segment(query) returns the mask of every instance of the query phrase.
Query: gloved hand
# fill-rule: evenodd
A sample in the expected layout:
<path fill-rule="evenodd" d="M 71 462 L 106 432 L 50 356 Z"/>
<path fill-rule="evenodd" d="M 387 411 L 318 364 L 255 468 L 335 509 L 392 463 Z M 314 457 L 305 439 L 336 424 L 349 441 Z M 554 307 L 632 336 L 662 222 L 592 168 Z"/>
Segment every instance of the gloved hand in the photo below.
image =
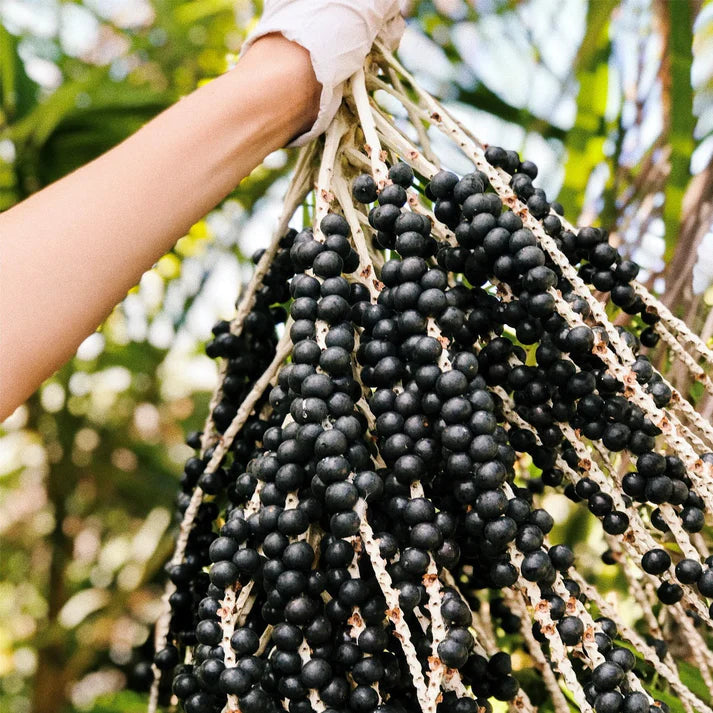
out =
<path fill-rule="evenodd" d="M 404 22 L 399 12 L 399 0 L 265 0 L 263 14 L 258 24 L 242 46 L 243 53 L 257 39 L 264 35 L 277 32 L 309 51 L 316 78 L 322 87 L 318 117 L 310 130 L 291 142 L 290 146 L 301 146 L 323 133 L 336 113 L 342 99 L 344 81 L 361 68 L 377 36 L 391 49 L 396 49 L 404 29 Z"/>

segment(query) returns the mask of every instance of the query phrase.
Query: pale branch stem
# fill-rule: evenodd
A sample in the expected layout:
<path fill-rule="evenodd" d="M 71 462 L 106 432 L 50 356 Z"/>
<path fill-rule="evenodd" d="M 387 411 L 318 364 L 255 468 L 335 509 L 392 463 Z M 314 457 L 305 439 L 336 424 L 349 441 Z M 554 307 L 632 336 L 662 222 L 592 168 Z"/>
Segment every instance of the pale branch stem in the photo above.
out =
<path fill-rule="evenodd" d="M 427 687 L 424 676 L 411 636 L 410 630 L 399 605 L 398 595 L 393 587 L 391 578 L 386 568 L 386 563 L 380 553 L 378 544 L 375 540 L 373 531 L 366 518 L 366 502 L 362 506 L 364 514 L 360 522 L 360 531 L 363 545 L 369 555 L 374 571 L 387 604 L 386 616 L 394 627 L 394 635 L 400 642 L 412 679 L 421 710 L 425 713 L 429 708 Z"/>
<path fill-rule="evenodd" d="M 254 582 L 250 581 L 245 586 L 238 590 L 237 586 L 227 587 L 218 613 L 220 618 L 221 628 L 223 634 L 220 645 L 224 653 L 224 663 L 229 669 L 236 665 L 236 657 L 231 645 L 230 640 L 237 624 L 238 612 L 249 597 Z M 232 713 L 239 710 L 238 697 L 231 693 L 227 698 L 227 705 L 223 708 L 224 713 Z M 240 592 L 236 599 L 236 591 Z"/>
<path fill-rule="evenodd" d="M 429 624 L 429 620 L 426 615 L 422 611 L 420 606 L 414 608 L 412 612 L 418 623 L 422 631 L 425 633 L 428 631 Z"/>
<path fill-rule="evenodd" d="M 477 633 L 484 649 L 480 654 L 489 657 L 500 651 L 496 639 L 489 607 L 489 602 L 481 602 L 479 611 L 471 613 L 472 621 L 471 626 Z"/>
<path fill-rule="evenodd" d="M 692 544 L 688 535 L 681 525 L 680 517 L 669 503 L 664 503 L 659 505 L 659 509 L 675 540 L 681 549 L 682 554 L 686 557 L 694 560 L 700 562 L 700 558 L 698 552 Z M 708 618 L 707 613 L 706 609 L 706 618 Z"/>
<path fill-rule="evenodd" d="M 197 485 L 192 494 L 187 508 L 183 516 L 173 554 L 170 561 L 171 565 L 180 564 L 183 560 L 185 550 L 195 517 L 202 502 L 203 490 Z M 175 584 L 169 580 L 166 585 L 160 602 L 161 612 L 155 625 L 154 640 L 155 651 L 159 651 L 165 644 L 169 631 L 171 614 L 170 597 L 176 590 Z M 156 710 L 161 674 L 160 670 L 153 663 L 152 668 L 154 676 L 151 687 L 148 712 L 152 713 Z"/>
<path fill-rule="evenodd" d="M 380 278 L 382 268 L 386 262 L 385 256 L 377 249 L 372 240 L 367 240 L 366 242 L 367 250 L 369 254 L 377 276 Z M 371 228 L 368 222 L 368 218 L 360 212 L 357 212 L 360 221 L 365 228 L 371 229 Z"/>
<path fill-rule="evenodd" d="M 431 111 L 431 119 L 446 133 L 452 137 L 474 162 L 479 169 L 485 172 L 494 188 L 539 238 L 543 246 L 579 295 L 587 301 L 594 317 L 604 328 L 611 344 L 626 364 L 633 364 L 633 355 L 606 317 L 602 306 L 592 295 L 574 269 L 558 249 L 552 238 L 545 233 L 540 223 L 532 217 L 503 179 L 507 174 L 493 167 L 485 160 L 482 148 L 463 133 L 461 128 L 443 111 L 438 111 L 439 107 L 429 95 L 416 87 Z M 710 509 L 713 501 L 709 494 L 708 485 L 713 485 L 710 466 L 701 461 L 688 442 L 676 430 L 681 424 L 673 414 L 669 413 L 662 429 L 666 438 L 673 447 L 682 451 L 693 480 L 698 483 L 698 490 Z M 643 391 L 632 373 L 624 368 L 606 348 L 599 355 L 607 364 L 611 372 L 634 392 L 633 397 L 635 401 L 656 424 L 659 418 L 656 407 L 650 394 Z M 379 129 L 394 136 L 401 145 L 400 150 L 407 151 L 403 144 L 409 143 L 375 110 L 374 114 Z M 552 292 L 558 300 L 558 310 L 564 317 L 575 314 L 553 289 Z M 682 397 L 671 386 L 674 396 Z M 401 71 L 398 62 L 394 67 Z M 576 324 L 582 321 L 578 317 Z"/>
<path fill-rule="evenodd" d="M 265 629 L 260 637 L 258 647 L 254 655 L 260 657 L 265 652 L 270 641 L 273 629 L 273 625 L 267 625 Z"/>
<path fill-rule="evenodd" d="M 669 609 L 681 627 L 685 635 L 686 641 L 704 682 L 709 691 L 713 691 L 713 677 L 711 674 L 711 666 L 713 663 L 713 657 L 707 643 L 703 638 L 698 630 L 694 626 L 691 619 L 681 605 L 677 604 Z"/>
<path fill-rule="evenodd" d="M 290 330 L 286 327 L 282 337 L 276 346 L 274 358 L 268 367 L 255 384 L 239 408 L 231 423 L 220 439 L 210 460 L 205 469 L 206 473 L 212 473 L 217 469 L 231 446 L 236 435 L 242 429 L 273 376 L 278 370 L 289 354 L 291 349 Z"/>
<path fill-rule="evenodd" d="M 316 713 L 320 713 L 326 709 L 326 707 L 319 694 L 318 690 L 310 688 L 308 693 L 308 697 L 312 707 Z M 304 666 L 313 657 L 313 653 L 307 642 L 303 639 L 298 650 L 299 655 Z M 299 500 L 297 492 L 293 491 L 287 495 L 285 502 L 285 510 L 293 509 L 298 506 Z M 309 539 L 310 528 L 305 532 L 291 539 L 293 541 L 304 541 Z"/>
<path fill-rule="evenodd" d="M 676 429 L 680 429 L 684 440 L 688 446 L 692 445 L 686 440 L 689 436 L 691 430 L 685 426 L 675 414 L 678 413 L 683 414 L 685 418 L 713 443 L 713 428 L 710 423 L 699 414 L 682 394 L 660 374 L 662 382 L 671 390 L 672 396 L 670 403 L 672 411 L 668 413 L 664 412 L 672 422 Z M 695 465 L 694 469 L 695 473 L 691 479 L 695 482 L 703 482 L 707 493 L 713 486 L 713 467 L 703 461 L 699 466 Z M 692 441 L 693 445 L 700 443 L 699 439 Z M 708 451 L 711 446 L 703 446 L 704 451 Z"/>
<path fill-rule="evenodd" d="M 706 559 L 709 555 L 710 551 L 705 541 L 700 532 L 698 533 L 693 533 L 691 536 L 691 540 L 702 559 Z"/>
<path fill-rule="evenodd" d="M 452 365 L 448 356 L 448 348 L 450 343 L 448 339 L 443 336 L 433 317 L 429 317 L 427 321 L 427 326 L 426 331 L 428 336 L 436 339 L 442 345 L 442 351 L 438 361 L 439 368 L 444 371 L 449 371 L 452 369 Z"/>
<path fill-rule="evenodd" d="M 251 593 L 245 600 L 244 605 L 241 606 L 240 599 L 236 605 L 238 613 L 237 622 L 238 626 L 244 626 L 251 611 L 257 600 L 257 594 Z"/>
<path fill-rule="evenodd" d="M 695 409 L 684 396 L 677 391 L 673 391 L 672 403 L 675 409 L 684 415 L 692 426 L 696 428 L 701 435 L 703 435 L 708 442 L 706 448 L 713 449 L 713 427 L 710 422 Z"/>
<path fill-rule="evenodd" d="M 369 75 L 366 77 L 367 87 L 370 91 L 381 90 L 398 100 L 408 112 L 411 123 L 415 123 L 414 118 L 418 118 L 421 122 L 425 121 L 430 123 L 430 118 L 425 110 L 410 98 L 408 96 L 401 80 L 396 72 L 392 68 L 387 69 L 391 83 L 386 82 L 379 75 Z M 434 161 L 434 157 L 428 159 Z"/>
<path fill-rule="evenodd" d="M 711 449 L 711 445 L 706 443 L 695 433 L 691 430 L 690 424 L 681 423 L 680 426 L 683 437 L 690 442 L 692 446 L 697 452 L 702 453 L 709 452 Z M 680 414 L 683 410 L 676 409 Z M 680 402 L 684 404 L 688 402 Z"/>
<path fill-rule="evenodd" d="M 355 146 L 346 142 L 342 148 L 342 155 L 351 166 L 355 169 L 362 172 L 371 171 L 371 165 L 367 156 Z"/>
<path fill-rule="evenodd" d="M 319 169 L 315 194 L 316 206 L 313 229 L 316 239 L 323 243 L 324 239 L 320 226 L 321 221 L 327 214 L 334 197 L 331 191 L 331 187 L 334 175 L 334 169 L 341 140 L 348 127 L 342 112 L 339 112 L 330 125 L 325 135 L 325 144 Z"/>
<path fill-rule="evenodd" d="M 225 666 L 229 668 L 236 665 L 236 657 L 231 645 L 230 641 L 239 617 L 243 612 L 250 601 L 250 607 L 253 607 L 250 598 L 253 582 L 251 581 L 244 587 L 236 583 L 225 588 L 224 595 L 219 613 L 221 628 L 223 635 L 220 645 L 223 649 Z M 245 514 L 249 516 L 257 511 L 260 506 L 260 493 L 262 489 L 262 481 L 258 481 L 254 492 L 245 509 Z M 238 697 L 231 693 L 227 698 L 227 702 L 222 713 L 239 713 Z"/>
<path fill-rule="evenodd" d="M 534 705 L 526 692 L 521 686 L 514 698 L 508 702 L 508 709 L 509 713 L 537 713 L 538 707 Z"/>
<path fill-rule="evenodd" d="M 458 697 L 476 699 L 475 695 L 470 687 L 466 687 L 459 675 L 454 675 L 455 669 L 449 669 L 443 679 L 442 684 L 443 690 L 455 692 Z"/>
<path fill-rule="evenodd" d="M 631 555 L 622 552 L 618 549 L 621 543 L 612 536 L 608 536 L 607 540 L 612 548 L 616 545 L 616 551 L 626 560 L 623 564 L 622 569 L 629 585 L 629 591 L 639 606 L 644 620 L 648 626 L 651 634 L 656 637 L 663 640 L 664 635 L 659 622 L 653 612 L 653 603 L 647 595 L 646 591 L 640 580 L 636 577 L 632 565 L 638 572 L 638 566 Z"/>
<path fill-rule="evenodd" d="M 627 471 L 629 459 L 623 457 L 615 464 L 612 460 L 610 452 L 606 450 L 601 441 L 590 441 L 589 445 L 599 456 L 601 461 L 619 486 L 624 475 Z"/>
<path fill-rule="evenodd" d="M 342 155 L 351 166 L 360 171 L 371 171 L 370 164 L 366 156 L 359 151 L 355 146 L 345 143 L 342 147 Z M 369 260 L 374 267 L 376 276 L 380 275 L 380 271 L 385 262 L 385 258 L 383 254 L 377 251 L 373 244 L 373 241 L 367 239 L 367 234 L 364 234 L 364 241 L 365 247 Z M 369 232 L 373 231 L 369 223 L 368 217 L 361 210 L 357 210 L 352 204 L 354 215 L 361 226 Z"/>
<path fill-rule="evenodd" d="M 690 344 L 697 356 L 705 360 L 709 366 L 713 366 L 713 352 L 701 338 L 693 332 L 683 320 L 675 317 L 664 303 L 658 300 L 640 283 L 632 283 L 636 293 L 650 310 L 657 314 L 662 322 L 670 329 L 678 335 L 678 337 L 685 345 Z"/>
<path fill-rule="evenodd" d="M 153 678 L 149 694 L 149 699 L 147 707 L 147 713 L 156 713 L 158 706 L 159 688 L 161 677 L 161 672 L 158 668 L 155 663 L 152 663 L 151 667 Z"/>
<path fill-rule="evenodd" d="M 437 159 L 433 151 L 426 127 L 424 127 L 424 121 L 430 123 L 426 114 L 419 106 L 409 99 L 401 81 L 394 69 L 388 68 L 389 77 L 393 85 L 392 91 L 387 90 L 388 84 L 379 80 L 375 76 L 380 86 L 376 87 L 389 92 L 395 98 L 402 103 L 408 114 L 411 124 L 415 127 L 423 154 L 431 162 L 436 163 Z"/>
<path fill-rule="evenodd" d="M 377 300 L 380 293 L 379 287 L 381 283 L 377 279 L 364 234 L 361 228 L 357 214 L 350 197 L 348 185 L 341 174 L 338 171 L 333 184 L 334 194 L 343 211 L 350 228 L 352 240 L 360 259 L 360 263 L 356 273 L 360 282 L 367 288 L 373 301 Z"/>
<path fill-rule="evenodd" d="M 286 232 L 290 221 L 296 210 L 303 202 L 312 188 L 311 181 L 314 170 L 312 165 L 316 151 L 316 143 L 312 142 L 300 151 L 293 176 L 284 199 L 283 209 L 270 244 L 256 266 L 255 270 L 246 290 L 240 301 L 236 314 L 231 323 L 231 333 L 239 335 L 242 331 L 242 326 L 245 319 L 254 306 L 256 293 L 269 269 L 279 248 L 280 241 Z"/>
<path fill-rule="evenodd" d="M 235 666 L 235 653 L 230 643 L 230 638 L 235 630 L 235 622 L 237 615 L 235 611 L 235 607 L 237 600 L 235 587 L 227 587 L 221 603 L 222 605 L 219 611 L 220 617 L 220 627 L 223 633 L 223 636 L 220 642 L 220 646 L 223 650 L 223 660 L 227 668 L 231 668 Z M 238 697 L 234 695 L 229 695 L 227 702 L 223 710 L 227 712 L 238 710 Z"/>
<path fill-rule="evenodd" d="M 674 414 L 665 410 L 662 416 L 651 395 L 646 393 L 638 382 L 634 372 L 624 367 L 616 358 L 615 354 L 609 350 L 604 342 L 600 340 L 595 346 L 593 353 L 605 363 L 609 372 L 624 385 L 624 396 L 641 408 L 645 415 L 662 430 L 664 439 L 673 450 L 681 456 L 687 467 L 689 476 L 696 486 L 696 490 L 709 508 L 713 508 L 713 486 L 711 475 L 711 467 L 700 459 L 691 446 L 679 433 L 680 423 Z M 554 298 L 557 311 L 573 326 L 585 325 L 581 316 L 572 309 L 571 305 L 562 298 L 559 292 L 551 288 L 550 293 Z"/>
<path fill-rule="evenodd" d="M 203 429 L 200 444 L 200 455 L 202 457 L 212 444 L 215 437 L 215 426 L 213 414 L 222 397 L 222 390 L 228 370 L 228 360 L 224 359 L 220 366 L 218 376 L 218 383 L 211 396 L 208 408 L 208 412 Z"/>
<path fill-rule="evenodd" d="M 371 115 L 369 97 L 366 90 L 365 75 L 363 70 L 359 70 L 350 80 L 350 85 L 360 124 L 366 141 L 365 150 L 371 161 L 372 173 L 379 189 L 383 188 L 387 184 L 388 176 L 386 167 L 381 156 L 382 148 Z"/>
<path fill-rule="evenodd" d="M 633 507 L 626 507 L 621 496 L 621 482 L 614 468 L 610 467 L 610 476 L 615 479 L 613 484 L 591 457 L 586 447 L 569 424 L 560 424 L 561 432 L 575 450 L 580 461 L 580 466 L 585 472 L 586 476 L 594 481 L 602 491 L 611 496 L 617 509 L 627 513 L 632 536 L 624 535 L 620 541 L 634 561 L 640 562 L 641 557 L 649 550 L 659 547 L 649 533 L 638 511 Z M 698 553 L 693 549 L 689 539 L 681 527 L 675 514 L 665 509 L 671 507 L 663 505 L 662 513 L 673 533 L 677 543 L 685 555 L 699 561 Z M 506 419 L 518 427 L 528 430 L 535 435 L 537 442 L 541 445 L 536 430 L 516 413 L 512 407 L 510 398 L 502 387 L 494 387 L 493 391 L 501 398 Z M 701 603 L 696 591 L 684 584 L 684 595 L 686 600 L 706 622 L 712 625 L 707 609 Z M 573 484 L 583 478 L 558 455 L 556 466 L 562 470 Z M 677 582 L 673 563 L 667 570 L 671 582 Z M 657 585 L 661 583 L 662 579 L 648 575 Z"/>
<path fill-rule="evenodd" d="M 194 521 L 202 502 L 203 491 L 198 485 L 194 490 L 181 522 L 179 529 L 179 533 L 173 555 L 170 561 L 170 565 L 176 565 L 183 562 L 185 551 Z"/>
<path fill-rule="evenodd" d="M 312 164 L 316 151 L 316 142 L 312 143 L 300 150 L 293 175 L 284 198 L 282 212 L 270 244 L 256 266 L 250 281 L 244 293 L 239 300 L 236 312 L 230 324 L 231 334 L 240 335 L 246 317 L 254 307 L 257 291 L 261 286 L 279 248 L 279 244 L 287 229 L 290 220 L 311 189 Z M 215 425 L 213 419 L 213 413 L 222 395 L 223 386 L 227 372 L 227 360 L 224 360 L 220 368 L 218 384 L 212 395 L 201 441 L 201 456 L 211 446 L 215 436 Z"/>
<path fill-rule="evenodd" d="M 555 624 L 550 615 L 550 605 L 543 599 L 536 584 L 520 578 L 514 586 L 521 594 L 533 612 L 534 618 L 547 638 L 550 647 L 552 663 L 562 676 L 569 690 L 582 713 L 592 713 L 593 709 L 586 699 L 583 688 L 577 677 Z M 511 561 L 519 569 L 523 557 L 512 544 L 508 547 Z"/>
<path fill-rule="evenodd" d="M 424 125 L 423 121 L 413 110 L 413 103 L 409 103 L 408 105 L 404 105 L 407 111 L 411 124 L 415 127 L 421 149 L 425 157 L 434 163 L 437 159 L 432 148 L 430 139 L 428 135 L 428 128 Z M 401 82 L 392 70 L 390 70 L 394 82 L 397 86 L 401 86 Z"/>
<path fill-rule="evenodd" d="M 490 165 L 485 159 L 482 145 L 470 138 L 463 130 L 432 97 L 418 86 L 396 60 L 386 51 L 384 58 L 386 62 L 410 81 L 430 112 L 430 118 L 443 132 L 452 138 L 480 170 L 484 171 L 496 191 L 509 206 L 521 216 L 523 223 L 537 235 L 541 244 L 578 294 L 586 300 L 596 321 L 605 329 L 611 345 L 625 364 L 630 365 L 634 360 L 633 354 L 607 318 L 602 305 L 595 299 L 566 257 L 559 251 L 553 239 L 546 234 L 542 226 L 529 212 L 526 206 L 519 200 L 505 180 L 508 174 Z M 672 446 L 684 454 L 693 481 L 698 483 L 700 494 L 710 509 L 712 503 L 708 486 L 713 485 L 712 468 L 700 460 L 690 446 L 677 432 L 678 419 L 670 413 L 663 429 L 667 439 Z M 645 411 L 657 411 L 653 399 L 640 388 L 634 377 L 632 388 L 635 402 L 642 408 L 642 402 L 649 406 Z M 605 361 L 612 372 L 620 379 L 628 373 L 613 357 Z"/>
<path fill-rule="evenodd" d="M 370 104 L 371 109 L 370 114 L 372 120 L 385 142 L 402 156 L 420 173 L 428 178 L 432 177 L 438 170 L 431 162 L 426 159 L 418 149 L 391 124 L 386 120 L 378 109 Z"/>
<path fill-rule="evenodd" d="M 345 539 L 351 544 L 354 554 L 347 568 L 352 579 L 360 579 L 360 570 L 359 565 L 364 550 L 360 532 Z M 347 621 L 350 627 L 349 634 L 355 643 L 358 641 L 359 636 L 364 630 L 366 626 L 360 612 L 360 606 L 353 606 L 351 615 Z M 378 694 L 380 704 L 382 700 L 378 682 L 374 682 L 370 685 Z M 361 503 L 358 503 L 358 507 L 356 511 L 360 518 L 366 517 L 366 512 L 361 507 Z M 353 483 L 355 473 L 351 472 L 347 478 L 348 482 Z"/>
<path fill-rule="evenodd" d="M 441 105 L 427 92 L 420 87 L 414 78 L 401 64 L 392 53 L 388 51 L 378 39 L 376 45 L 387 65 L 394 69 L 397 74 L 403 77 L 409 82 L 424 104 L 425 108 L 431 113 L 430 119 L 432 122 L 445 116 L 452 125 L 457 129 L 458 133 L 467 138 L 469 142 L 473 144 L 482 151 L 486 146 L 470 132 Z M 455 132 L 450 132 L 454 141 L 458 143 Z M 436 117 L 432 116 L 435 112 Z"/>
<path fill-rule="evenodd" d="M 238 305 L 235 317 L 231 320 L 230 331 L 234 334 L 240 335 L 246 317 L 254 306 L 255 296 L 273 260 L 290 219 L 311 189 L 312 163 L 317 145 L 313 142 L 300 151 L 293 176 L 286 192 L 282 214 L 270 245 L 258 263 L 249 284 Z M 190 531 L 203 497 L 203 490 L 197 485 L 192 494 L 189 505 L 183 517 L 176 546 L 171 561 L 173 565 L 182 561 Z M 227 370 L 228 362 L 224 360 L 219 370 L 218 383 L 211 397 L 201 439 L 200 455 L 202 457 L 212 444 L 215 438 L 214 410 L 220 401 Z M 161 612 L 155 628 L 155 637 L 156 647 L 162 646 L 169 630 L 170 614 L 169 598 L 176 589 L 172 582 L 168 582 L 161 600 Z M 160 682 L 160 671 L 153 665 L 154 679 L 150 692 L 149 713 L 155 713 L 158 701 L 158 689 Z"/>
<path fill-rule="evenodd" d="M 430 552 L 427 572 L 423 577 L 423 583 L 425 587 L 428 599 L 425 605 L 429 613 L 431 621 L 431 656 L 429 660 L 430 673 L 428 683 L 428 697 L 429 709 L 432 713 L 436 712 L 436 701 L 437 693 L 440 689 L 446 668 L 439 658 L 437 649 L 440 643 L 446 638 L 446 628 L 441 612 L 441 595 L 438 568 Z M 411 486 L 411 499 L 426 497 L 420 481 L 415 481 Z"/>
<path fill-rule="evenodd" d="M 511 589 L 506 589 L 503 594 L 511 609 L 520 619 L 520 629 L 528 650 L 543 678 L 544 683 L 550 695 L 555 713 L 569 713 L 570 709 L 567 700 L 562 691 L 549 661 L 543 652 L 541 644 L 536 641 L 532 633 L 532 629 L 530 625 L 530 617 L 527 611 L 526 603 L 521 592 L 517 592 Z"/>
<path fill-rule="evenodd" d="M 683 698 L 681 701 L 683 707 L 686 713 L 695 713 L 694 709 L 690 702 L 689 703 L 688 699 Z M 630 673 L 627 675 L 631 675 L 631 671 Z"/>
<path fill-rule="evenodd" d="M 575 580 L 589 600 L 594 603 L 602 614 L 616 622 L 618 630 L 622 637 L 631 644 L 646 660 L 663 679 L 667 681 L 680 697 L 688 700 L 694 708 L 703 713 L 713 713 L 711 707 L 702 701 L 683 684 L 677 671 L 666 663 L 662 662 L 657 655 L 653 647 L 648 644 L 637 632 L 623 621 L 614 607 L 609 604 L 598 592 L 595 588 L 589 585 L 580 574 L 573 570 L 570 576 Z"/>
<path fill-rule="evenodd" d="M 713 395 L 713 384 L 705 371 L 666 328 L 662 322 L 658 322 L 654 328 L 661 339 L 671 351 L 684 365 L 695 380 L 702 384 L 707 392 Z"/>

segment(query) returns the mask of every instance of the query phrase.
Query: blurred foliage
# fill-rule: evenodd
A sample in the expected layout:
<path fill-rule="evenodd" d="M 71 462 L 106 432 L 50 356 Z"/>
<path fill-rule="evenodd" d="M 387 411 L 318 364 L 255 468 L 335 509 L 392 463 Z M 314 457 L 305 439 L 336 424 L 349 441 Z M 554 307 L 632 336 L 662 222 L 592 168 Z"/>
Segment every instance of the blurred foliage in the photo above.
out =
<path fill-rule="evenodd" d="M 186 433 L 201 428 L 216 370 L 200 349 L 214 320 L 230 315 L 236 287 L 243 277 L 243 253 L 258 246 L 271 222 L 291 156 L 277 151 L 150 270 L 94 336 L 0 429 L 0 710 L 10 713 L 137 712 L 144 709 L 144 697 L 122 690 L 136 647 L 144 643 L 157 611 L 164 559 L 171 546 L 171 507 L 183 461 L 191 452 L 183 443 Z M 692 254 L 711 225 L 689 228 L 691 214 L 701 203 L 691 191 L 711 172 L 712 6 L 691 0 L 481 0 L 411 1 L 409 27 L 402 46 L 402 59 L 486 141 L 516 148 L 540 164 L 543 185 L 563 201 L 568 215 L 608 225 L 653 280 L 662 274 L 664 253 L 677 268 L 679 304 L 690 319 L 713 331 L 691 288 Z M 0 7 L 0 209 L 5 209 L 115 145 L 177 99 L 230 67 L 260 8 L 247 0 L 170 0 L 59 3 L 54 0 L 19 1 Z M 626 584 L 615 568 L 602 565 L 600 532 L 594 518 L 570 517 L 567 501 L 555 495 L 547 507 L 559 517 L 555 537 L 573 543 L 603 587 L 615 588 L 625 600 Z M 685 672 L 695 682 L 697 673 L 691 666 Z"/>

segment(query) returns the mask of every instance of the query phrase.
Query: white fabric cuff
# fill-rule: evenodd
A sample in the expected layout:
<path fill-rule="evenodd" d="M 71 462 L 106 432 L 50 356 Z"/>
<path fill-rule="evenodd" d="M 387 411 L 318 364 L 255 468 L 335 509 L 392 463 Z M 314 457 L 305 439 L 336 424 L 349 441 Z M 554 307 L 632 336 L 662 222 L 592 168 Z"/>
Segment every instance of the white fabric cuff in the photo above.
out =
<path fill-rule="evenodd" d="M 258 38 L 271 33 L 280 33 L 287 39 L 300 45 L 309 52 L 315 76 L 322 88 L 318 116 L 312 128 L 292 141 L 289 146 L 301 146 L 323 133 L 335 115 L 343 96 L 343 84 L 353 74 L 360 69 L 377 36 L 381 34 L 391 47 L 397 47 L 404 25 L 400 14 L 398 0 L 274 0 L 266 3 L 263 17 L 243 45 L 242 52 L 246 51 Z"/>

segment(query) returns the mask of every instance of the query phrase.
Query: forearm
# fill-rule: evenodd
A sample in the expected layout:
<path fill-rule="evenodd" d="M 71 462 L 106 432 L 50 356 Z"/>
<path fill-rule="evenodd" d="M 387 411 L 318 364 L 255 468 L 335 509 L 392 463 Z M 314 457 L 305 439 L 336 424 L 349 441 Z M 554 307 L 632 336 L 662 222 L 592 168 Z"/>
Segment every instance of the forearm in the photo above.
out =
<path fill-rule="evenodd" d="M 0 215 L 0 419 L 6 416 L 74 352 L 81 341 L 95 329 L 147 269 L 181 237 L 192 224 L 212 208 L 268 154 L 311 126 L 318 108 L 319 91 L 306 50 L 273 35 L 257 42 L 232 70 L 178 102 L 114 149 Z"/>

